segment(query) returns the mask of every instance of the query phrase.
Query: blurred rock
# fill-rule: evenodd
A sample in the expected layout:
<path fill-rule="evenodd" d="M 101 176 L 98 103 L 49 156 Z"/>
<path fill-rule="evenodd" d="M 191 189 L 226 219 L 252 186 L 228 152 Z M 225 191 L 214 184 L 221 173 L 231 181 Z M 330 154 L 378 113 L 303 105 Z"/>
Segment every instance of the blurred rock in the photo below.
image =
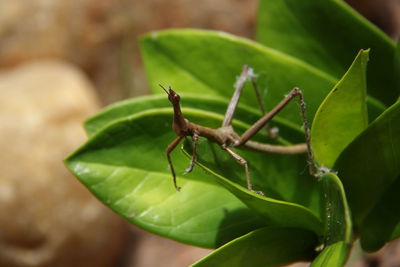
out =
<path fill-rule="evenodd" d="M 98 110 L 98 103 L 93 88 L 81 72 L 68 64 L 52 61 L 41 62 L 25 65 L 10 71 L 0 72 L 0 173 L 0 266 L 14 267 L 37 266 L 81 266 L 90 267 L 113 266 L 120 253 L 126 231 L 124 222 L 95 199 L 65 168 L 62 161 L 65 156 L 83 143 L 86 138 L 81 125 L 83 120 Z"/>
<path fill-rule="evenodd" d="M 134 244 L 134 247 L 127 257 L 125 267 L 158 267 L 162 266 L 185 267 L 190 265 L 212 252 L 212 249 L 207 249 L 195 247 L 157 236 L 149 233 L 137 228 L 132 228 L 136 240 Z"/>
<path fill-rule="evenodd" d="M 108 103 L 133 95 L 140 95 L 148 92 L 143 70 L 139 55 L 137 36 L 146 32 L 171 27 L 191 27 L 222 30 L 248 37 L 253 37 L 257 0 L 244 1 L 240 0 L 222 0 L 218 1 L 208 0 L 198 1 L 176 0 L 167 1 L 159 0 L 57 0 L 32 0 L 26 1 L 0 0 L 0 58 L 0 67 L 15 66 L 24 62 L 40 58 L 60 58 L 70 61 L 84 69 L 89 75 L 99 92 L 103 102 Z"/>
<path fill-rule="evenodd" d="M 362 259 L 350 267 L 368 267 L 372 266 L 387 267 L 400 267 L 400 239 L 398 239 L 386 244 L 383 248 L 376 252 L 364 255 L 363 259 Z"/>

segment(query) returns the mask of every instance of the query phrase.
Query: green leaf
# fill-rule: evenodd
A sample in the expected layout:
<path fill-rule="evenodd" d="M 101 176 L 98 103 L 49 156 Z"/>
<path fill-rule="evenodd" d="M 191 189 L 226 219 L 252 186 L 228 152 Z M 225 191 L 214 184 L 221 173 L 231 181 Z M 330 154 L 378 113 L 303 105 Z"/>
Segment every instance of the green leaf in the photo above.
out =
<path fill-rule="evenodd" d="M 353 214 L 353 218 L 357 225 L 361 223 L 390 186 L 397 178 L 400 174 L 400 100 L 388 109 L 380 116 L 360 135 L 347 147 L 339 157 L 335 165 L 334 169 L 338 171 L 343 184 L 346 189 L 349 205 Z"/>
<path fill-rule="evenodd" d="M 163 108 L 167 108 L 171 107 L 171 103 L 168 100 L 166 94 L 162 95 L 144 96 L 119 102 L 109 106 L 99 113 L 85 121 L 85 129 L 89 136 L 93 135 L 104 127 L 120 119 L 126 118 L 135 114 L 136 113 L 145 111 L 150 109 Z M 193 108 L 221 114 L 225 113 L 229 102 L 227 99 L 215 96 L 202 95 L 198 94 L 181 94 L 181 100 L 183 108 Z M 271 127 L 278 127 L 280 136 L 282 137 L 278 139 L 284 142 L 289 142 L 282 138 L 283 136 L 293 142 L 302 142 L 304 139 L 304 135 L 300 127 L 284 119 L 277 117 L 276 116 L 270 124 Z M 240 121 L 244 121 L 250 123 L 257 121 L 261 116 L 260 112 L 256 109 L 239 104 L 236 110 L 234 118 Z"/>
<path fill-rule="evenodd" d="M 171 130 L 172 110 L 166 109 L 148 110 L 120 120 L 110 124 L 94 135 L 79 149 L 66 159 L 66 165 L 93 194 L 114 211 L 133 223 L 151 232 L 179 241 L 203 247 L 217 247 L 235 238 L 265 225 L 265 220 L 248 208 L 240 201 L 216 182 L 214 178 L 207 175 L 197 167 L 191 174 L 182 175 L 183 171 L 187 167 L 188 161 L 184 155 L 177 150 L 172 153 L 173 162 L 178 175 L 178 183 L 182 188 L 181 192 L 177 192 L 173 186 L 172 179 L 165 155 L 165 150 L 169 143 L 176 138 L 175 133 Z M 192 120 L 214 128 L 221 123 L 221 118 L 217 120 L 209 114 L 199 111 L 185 109 L 184 113 Z"/>
<path fill-rule="evenodd" d="M 198 165 L 217 178 L 219 182 L 233 194 L 250 208 L 260 214 L 270 226 L 287 227 L 293 227 L 305 229 L 312 231 L 320 235 L 322 234 L 322 225 L 320 220 L 308 209 L 303 206 L 285 201 L 275 199 L 271 197 L 264 197 L 249 191 L 248 189 L 243 186 L 244 182 L 235 183 L 205 166 L 213 165 L 214 169 L 229 175 L 229 172 L 222 166 L 217 167 L 215 164 L 210 164 L 210 160 L 204 159 L 208 156 L 212 156 L 218 166 L 223 157 L 218 157 L 217 148 L 212 148 L 214 153 L 202 153 L 198 151 L 197 165 Z M 277 198 L 279 193 L 281 193 L 280 198 L 283 192 L 271 192 L 271 188 L 262 185 L 260 189 L 265 192 L 266 196 L 270 195 Z M 186 145 L 185 148 L 188 152 L 186 153 L 189 158 L 191 154 L 191 146 Z M 229 179 L 236 180 L 237 174 L 230 173 Z M 272 180 L 272 177 L 265 177 L 265 180 Z M 253 170 L 253 174 L 255 173 L 254 168 L 260 166 L 254 165 Z M 244 169 L 242 168 L 242 172 L 244 175 Z"/>
<path fill-rule="evenodd" d="M 319 180 L 321 187 L 321 191 L 323 202 L 324 202 L 322 214 L 323 214 L 325 230 L 324 231 L 325 245 L 331 245 L 337 242 L 342 241 L 350 244 L 352 240 L 352 222 L 343 186 L 339 178 L 334 173 L 325 173 Z"/>
<path fill-rule="evenodd" d="M 314 119 L 311 131 L 311 141 L 316 161 L 321 165 L 330 168 L 332 168 L 337 158 L 344 148 L 353 141 L 355 137 L 363 131 L 367 127 L 368 123 L 366 107 L 366 91 L 365 76 L 368 57 L 368 51 L 361 50 L 351 66 L 344 76 L 335 86 L 325 99 L 319 108 Z"/>
<path fill-rule="evenodd" d="M 192 265 L 193 267 L 210 266 L 216 267 L 221 266 L 239 267 L 246 266 L 280 266 L 289 264 L 298 261 L 306 261 L 312 259 L 315 253 L 314 249 L 317 244 L 317 237 L 311 232 L 300 229 L 288 228 L 272 228 L 266 227 L 254 231 L 236 239 L 218 249 L 198 262 Z"/>
<path fill-rule="evenodd" d="M 265 97 L 267 110 L 275 106 L 293 87 L 298 87 L 304 92 L 308 110 L 309 118 L 311 118 L 328 91 L 335 84 L 336 79 L 314 67 L 294 58 L 251 41 L 220 32 L 196 30 L 169 30 L 145 35 L 141 40 L 141 49 L 149 82 L 154 93 L 162 93 L 158 87 L 159 83 L 170 85 L 179 92 L 189 92 L 201 94 L 216 95 L 230 98 L 233 92 L 232 87 L 244 64 L 251 66 L 257 74 L 261 74 L 267 77 L 267 84 L 260 89 L 268 91 Z M 301 125 L 298 107 L 292 103 L 281 112 L 280 116 Z M 257 102 L 253 91 L 249 88 L 244 90 L 240 102 L 254 107 Z"/>
<path fill-rule="evenodd" d="M 350 246 L 352 239 L 352 222 L 343 186 L 339 178 L 334 173 L 326 173 L 319 179 L 322 197 L 324 203 L 322 212 L 324 220 L 324 248 L 317 258 L 312 262 L 311 266 L 317 267 L 318 266 L 335 266 L 342 267 L 346 261 L 349 254 Z"/>
<path fill-rule="evenodd" d="M 400 181 L 400 177 L 398 177 L 393 184 L 391 184 L 368 215 L 361 225 L 360 230 L 360 239 L 362 248 L 369 252 L 378 250 L 385 245 L 385 243 L 400 236 L 398 233 L 396 237 L 395 229 L 400 220 Z"/>
<path fill-rule="evenodd" d="M 393 41 L 375 26 L 353 10 L 343 0 L 305 0 L 301 1 L 293 0 L 260 0 L 257 33 L 257 41 L 304 61 L 336 78 L 340 78 L 352 62 L 355 52 L 364 49 L 370 48 L 372 52 L 369 65 L 368 80 L 368 93 L 388 106 L 394 103 L 400 92 L 400 84 L 396 83 L 400 79 L 389 62 L 393 62 L 395 47 Z"/>
<path fill-rule="evenodd" d="M 332 244 L 325 248 L 324 249 L 313 262 L 312 261 L 311 267 L 323 267 L 327 266 L 332 267 L 340 267 L 344 266 L 345 263 L 349 254 L 350 246 L 350 245 L 343 241 L 341 241 Z"/>

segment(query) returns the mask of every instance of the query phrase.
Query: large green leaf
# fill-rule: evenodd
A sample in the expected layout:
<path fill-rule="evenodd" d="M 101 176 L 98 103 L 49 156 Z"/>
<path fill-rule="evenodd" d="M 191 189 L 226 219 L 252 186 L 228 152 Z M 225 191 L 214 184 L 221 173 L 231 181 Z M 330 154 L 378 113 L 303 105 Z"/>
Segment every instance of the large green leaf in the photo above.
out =
<path fill-rule="evenodd" d="M 126 117 L 126 113 L 120 110 L 115 115 L 105 116 L 104 123 L 96 124 L 101 130 L 92 129 L 96 132 L 85 145 L 67 159 L 66 163 L 75 175 L 102 201 L 130 221 L 148 230 L 180 241 L 201 246 L 215 247 L 267 223 L 265 219 L 261 220 L 257 214 L 251 211 L 226 190 L 216 184 L 214 179 L 197 170 L 193 173 L 183 176 L 178 174 L 178 181 L 183 187 L 182 193 L 175 192 L 172 185 L 171 175 L 166 167 L 165 148 L 175 137 L 171 128 L 172 108 L 152 109 Z M 270 163 L 262 167 L 261 171 L 275 176 L 272 180 L 279 181 L 275 195 L 284 200 L 292 200 L 311 208 L 318 213 L 318 199 L 316 186 L 306 181 L 293 181 L 292 176 L 296 177 L 305 167 L 304 156 L 275 156 L 246 151 L 245 155 L 252 162 L 262 162 L 269 157 Z M 192 121 L 211 127 L 219 127 L 223 116 L 192 109 L 183 109 L 184 114 Z M 179 174 L 188 162 L 181 154 L 174 152 L 172 157 Z M 228 169 L 239 172 L 235 161 L 221 157 L 219 162 Z M 235 121 L 239 132 L 244 131 L 249 125 Z M 208 146 L 203 140 L 198 151 Z M 254 114 L 246 116 L 243 109 L 243 117 L 254 116 Z M 252 168 L 252 172 L 259 172 L 257 168 Z M 259 175 L 258 179 L 263 181 L 263 175 Z M 287 166 L 293 166 L 293 170 L 288 170 Z M 239 177 L 243 177 L 242 168 Z M 122 115 L 122 119 L 114 121 Z M 299 187 L 304 189 L 298 192 Z"/>
<path fill-rule="evenodd" d="M 328 91 L 335 84 L 336 79 L 314 67 L 294 58 L 251 41 L 220 32 L 193 30 L 169 30 L 145 35 L 141 40 L 141 49 L 145 65 L 146 72 L 153 92 L 157 93 L 161 92 L 158 87 L 158 83 L 172 85 L 177 92 L 189 92 L 213 95 L 218 95 L 230 98 L 233 92 L 232 87 L 244 64 L 251 66 L 256 72 L 267 77 L 267 84 L 260 89 L 268 90 L 265 99 L 267 109 L 271 109 L 275 105 L 294 87 L 299 87 L 305 94 L 309 116 L 311 118 Z M 300 123 L 298 106 L 291 104 L 279 115 L 285 118 Z M 253 92 L 250 88 L 244 90 L 241 101 L 250 106 L 254 107 L 257 102 Z"/>
<path fill-rule="evenodd" d="M 311 141 L 316 161 L 321 165 L 329 168 L 333 167 L 334 163 L 339 155 L 347 145 L 353 141 L 355 137 L 359 134 L 366 128 L 368 123 L 366 107 L 366 92 L 365 75 L 368 58 L 368 51 L 361 50 L 351 66 L 344 76 L 335 86 L 319 107 L 313 122 L 311 133 L 312 138 Z"/>
<path fill-rule="evenodd" d="M 66 159 L 66 163 L 68 167 L 91 192 L 105 204 L 131 222 L 151 232 L 183 242 L 204 247 L 217 247 L 241 235 L 265 225 L 265 220 L 248 208 L 240 201 L 217 183 L 214 179 L 197 168 L 191 174 L 181 175 L 189 162 L 180 150 L 172 153 L 173 161 L 178 174 L 178 181 L 182 188 L 181 192 L 177 192 L 173 187 L 171 174 L 167 167 L 167 161 L 165 157 L 165 150 L 168 144 L 177 137 L 171 129 L 172 111 L 167 109 L 148 110 L 120 120 L 110 124 L 94 135 L 79 149 Z M 217 119 L 209 114 L 193 110 L 184 110 L 185 114 L 194 121 L 213 127 L 218 126 L 221 122 L 221 117 Z"/>
<path fill-rule="evenodd" d="M 383 195 L 388 188 L 397 178 L 400 174 L 400 101 L 398 101 L 389 108 L 379 117 L 360 135 L 349 145 L 339 157 L 334 167 L 338 172 L 341 179 L 346 190 L 348 199 L 352 212 L 354 220 L 358 226 L 361 223 Z"/>
<path fill-rule="evenodd" d="M 236 239 L 218 249 L 192 266 L 197 267 L 207 267 L 211 266 L 215 267 L 222 266 L 238 267 L 249 266 L 280 266 L 292 263 L 298 261 L 304 261 L 311 260 L 315 253 L 314 249 L 318 241 L 317 237 L 311 232 L 300 229 L 288 228 L 270 228 L 266 227 L 254 231 Z"/>
<path fill-rule="evenodd" d="M 400 77 L 395 74 L 392 63 L 395 52 L 395 45 L 384 33 L 352 9 L 343 0 L 260 0 L 257 33 L 257 40 L 268 46 L 279 50 L 302 60 L 337 78 L 341 77 L 351 63 L 355 53 L 361 49 L 371 48 L 371 59 L 368 74 L 368 93 L 388 105 L 392 104 L 400 93 L 400 85 L 396 82 Z"/>

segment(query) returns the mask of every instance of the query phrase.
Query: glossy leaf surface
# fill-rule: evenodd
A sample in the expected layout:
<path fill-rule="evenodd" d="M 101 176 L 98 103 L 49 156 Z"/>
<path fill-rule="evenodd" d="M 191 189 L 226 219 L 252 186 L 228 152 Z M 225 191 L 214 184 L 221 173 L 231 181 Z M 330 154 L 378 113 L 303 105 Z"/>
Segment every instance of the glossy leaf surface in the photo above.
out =
<path fill-rule="evenodd" d="M 194 172 L 183 176 L 182 171 L 187 167 L 188 161 L 182 154 L 175 151 L 172 156 L 178 175 L 178 182 L 183 188 L 180 194 L 173 189 L 171 175 L 167 167 L 165 148 L 176 136 L 171 129 L 172 111 L 169 107 L 149 110 L 126 117 L 126 112 L 117 111 L 116 115 L 105 116 L 104 123 L 96 124 L 100 128 L 91 128 L 96 132 L 85 145 L 67 159 L 66 163 L 75 175 L 102 201 L 130 221 L 152 232 L 184 242 L 200 246 L 215 247 L 268 223 L 265 219 L 252 211 L 231 194 L 216 183 L 215 179 L 196 168 Z M 267 172 L 275 176 L 272 181 L 279 182 L 273 194 L 280 200 L 287 200 L 296 202 L 310 208 L 317 215 L 319 210 L 318 190 L 315 184 L 305 181 L 292 182 L 305 167 L 304 156 L 280 157 L 247 151 L 245 155 L 249 162 L 254 162 L 252 173 L 261 173 L 254 181 L 264 181 L 263 172 Z M 191 121 L 212 127 L 219 127 L 223 116 L 193 109 L 183 109 L 184 113 Z M 243 179 L 243 168 L 224 154 L 219 161 L 227 169 L 237 173 L 236 178 Z M 198 151 L 210 154 L 207 140 L 201 140 Z M 237 131 L 242 132 L 248 125 L 236 121 Z M 267 156 L 270 164 L 263 164 L 260 170 L 255 162 L 263 162 Z M 243 109 L 242 117 L 255 116 L 251 114 L 246 116 Z M 286 164 L 293 165 L 293 170 L 288 169 Z M 306 208 L 300 208 L 309 213 Z M 143 101 L 150 101 L 144 97 Z M 303 190 L 299 191 L 299 185 Z"/>
<path fill-rule="evenodd" d="M 268 110 L 282 100 L 284 95 L 290 92 L 294 87 L 298 87 L 304 92 L 307 103 L 309 118 L 311 118 L 328 91 L 337 80 L 314 67 L 294 58 L 246 39 L 233 36 L 222 32 L 195 30 L 168 30 L 145 35 L 141 41 L 141 49 L 150 86 L 155 93 L 161 93 L 158 84 L 172 85 L 177 92 L 216 95 L 230 98 L 233 91 L 232 87 L 244 64 L 254 68 L 255 73 L 266 76 L 266 83 L 260 88 L 265 95 L 266 110 Z M 279 116 L 300 123 L 298 106 L 291 104 L 281 112 Z M 241 98 L 241 103 L 254 107 L 257 101 L 252 90 L 246 87 Z"/>
<path fill-rule="evenodd" d="M 176 138 L 175 133 L 171 130 L 172 110 L 168 109 L 149 110 L 115 122 L 95 134 L 78 150 L 66 160 L 67 166 L 91 192 L 105 204 L 131 222 L 151 232 L 183 242 L 204 247 L 217 247 L 241 235 L 265 225 L 264 220 L 216 182 L 214 178 L 204 173 L 201 169 L 197 168 L 192 173 L 183 175 L 183 170 L 188 166 L 188 161 L 179 148 L 171 154 L 178 174 L 178 182 L 182 187 L 181 192 L 177 192 L 173 187 L 171 174 L 168 168 L 165 152 L 167 145 Z M 213 117 L 200 111 L 186 110 L 185 112 L 191 120 L 214 127 L 220 122 Z"/>

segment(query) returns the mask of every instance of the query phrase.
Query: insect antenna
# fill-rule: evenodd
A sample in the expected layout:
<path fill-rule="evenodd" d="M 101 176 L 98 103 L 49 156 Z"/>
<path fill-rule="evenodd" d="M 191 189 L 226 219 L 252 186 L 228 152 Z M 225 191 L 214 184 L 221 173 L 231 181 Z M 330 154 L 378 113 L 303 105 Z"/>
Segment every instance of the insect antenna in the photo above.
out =
<path fill-rule="evenodd" d="M 169 93 L 165 87 L 160 84 L 159 85 L 169 96 Z"/>

